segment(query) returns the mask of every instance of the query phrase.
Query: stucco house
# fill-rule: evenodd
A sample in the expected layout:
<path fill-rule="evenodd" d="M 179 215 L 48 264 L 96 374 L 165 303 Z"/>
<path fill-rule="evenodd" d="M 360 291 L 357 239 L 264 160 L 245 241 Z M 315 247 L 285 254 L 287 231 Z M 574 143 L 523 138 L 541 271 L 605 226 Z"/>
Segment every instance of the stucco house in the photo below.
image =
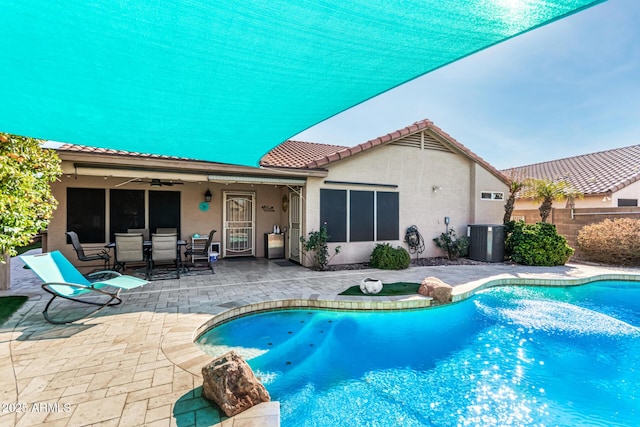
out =
<path fill-rule="evenodd" d="M 331 239 L 330 249 L 340 244 L 342 251 L 331 263 L 338 264 L 367 261 L 376 243 L 403 245 L 405 230 L 415 224 L 424 237 L 426 248 L 423 257 L 442 255 L 430 240 L 452 226 L 460 236 L 465 234 L 467 224 L 501 223 L 504 200 L 508 190 L 506 177 L 428 120 L 423 120 L 394 132 L 352 147 L 289 141 L 276 146 L 261 159 L 259 167 L 249 167 L 64 144 L 58 148 L 64 174 L 52 187 L 59 204 L 46 234 L 46 250 L 60 250 L 74 261 L 75 255 L 65 235 L 65 231 L 76 231 L 84 245 L 104 245 L 113 240 L 114 233 L 136 228 L 177 227 L 181 238 L 188 240 L 195 234 L 205 235 L 212 229 L 217 230 L 214 240 L 221 257 L 250 256 L 265 257 L 265 234 L 272 233 L 275 224 L 285 235 L 285 258 L 308 265 L 310 261 L 301 254 L 300 239 L 326 222 Z M 205 202 L 205 194 L 211 194 L 211 202 Z"/>
<path fill-rule="evenodd" d="M 638 206 L 638 201 L 640 197 L 640 145 L 631 146 L 539 163 L 517 167 L 501 171 L 507 175 L 512 175 L 521 178 L 550 179 L 556 181 L 565 181 L 577 190 L 584 194 L 584 198 L 573 200 L 574 208 L 596 208 Z M 515 205 L 515 210 L 530 210 L 537 209 L 539 204 L 528 198 L 518 198 Z M 559 207 L 569 207 L 566 201 Z"/>

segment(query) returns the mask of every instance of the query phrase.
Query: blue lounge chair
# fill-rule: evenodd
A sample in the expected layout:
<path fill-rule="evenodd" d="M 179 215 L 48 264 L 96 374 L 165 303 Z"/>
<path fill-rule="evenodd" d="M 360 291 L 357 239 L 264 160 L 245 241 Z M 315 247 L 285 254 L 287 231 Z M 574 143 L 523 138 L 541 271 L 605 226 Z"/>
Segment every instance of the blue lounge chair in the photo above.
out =
<path fill-rule="evenodd" d="M 100 271 L 84 276 L 58 251 L 32 255 L 19 256 L 29 268 L 43 281 L 42 288 L 53 296 L 44 309 L 43 314 L 46 320 L 53 324 L 64 324 L 79 320 L 93 314 L 106 307 L 120 304 L 122 300 L 119 296 L 121 291 L 135 288 L 145 285 L 147 281 L 135 277 L 123 275 L 114 271 Z M 51 318 L 48 313 L 49 306 L 58 297 L 77 302 L 98 306 L 97 309 L 75 320 L 57 321 Z M 81 297 L 91 295 L 103 295 L 109 298 L 107 302 L 92 301 Z M 111 287 L 112 291 L 104 290 Z"/>

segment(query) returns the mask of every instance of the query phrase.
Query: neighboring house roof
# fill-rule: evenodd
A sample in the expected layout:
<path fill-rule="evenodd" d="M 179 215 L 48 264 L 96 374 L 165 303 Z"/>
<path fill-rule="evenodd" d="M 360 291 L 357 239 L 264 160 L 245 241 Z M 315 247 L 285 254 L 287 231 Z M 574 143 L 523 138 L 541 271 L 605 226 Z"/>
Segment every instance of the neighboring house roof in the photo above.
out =
<path fill-rule="evenodd" d="M 504 173 L 525 178 L 544 179 L 550 179 L 556 181 L 566 181 L 579 191 L 586 195 L 600 195 L 615 192 L 634 182 L 640 180 L 640 144 L 627 147 L 609 150 L 551 161 L 517 167 L 502 171 Z"/>
<path fill-rule="evenodd" d="M 386 145 L 422 131 L 428 130 L 441 137 L 449 147 L 479 164 L 505 183 L 509 182 L 507 177 L 473 152 L 428 120 L 423 120 L 393 132 L 352 147 L 319 144 L 289 140 L 277 146 L 266 154 L 260 161 L 260 166 L 269 167 L 314 169 L 325 167 L 330 164 L 367 151 L 376 147 Z"/>

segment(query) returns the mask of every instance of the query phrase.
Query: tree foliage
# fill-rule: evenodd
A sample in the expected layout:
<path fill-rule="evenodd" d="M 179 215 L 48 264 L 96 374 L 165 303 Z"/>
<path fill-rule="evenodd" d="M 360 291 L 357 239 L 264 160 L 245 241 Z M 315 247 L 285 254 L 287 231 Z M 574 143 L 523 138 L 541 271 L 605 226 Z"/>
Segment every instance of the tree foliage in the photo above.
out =
<path fill-rule="evenodd" d="M 575 251 L 569 246 L 565 237 L 558 234 L 555 225 L 542 222 L 534 224 L 527 224 L 521 221 L 513 223 L 513 229 L 506 240 L 507 252 L 511 254 L 511 259 L 515 262 L 526 265 L 535 266 L 549 266 L 564 265 Z"/>
<path fill-rule="evenodd" d="M 523 192 L 526 197 L 531 197 L 537 202 L 541 202 L 539 209 L 542 223 L 546 222 L 552 210 L 553 201 L 561 201 L 569 198 L 574 199 L 583 197 L 582 193 L 574 189 L 567 181 L 555 181 L 551 179 L 530 179 L 525 182 L 526 186 Z"/>
<path fill-rule="evenodd" d="M 0 254 L 16 255 L 16 247 L 27 245 L 36 234 L 46 228 L 56 206 L 57 202 L 51 192 L 50 183 L 54 182 L 61 174 L 60 161 L 55 151 L 41 148 L 41 141 L 32 138 L 0 133 Z"/>
<path fill-rule="evenodd" d="M 512 169 L 506 173 L 509 178 L 509 187 L 510 193 L 506 203 L 504 206 L 505 212 L 503 219 L 503 224 L 507 224 L 511 221 L 511 217 L 514 209 L 516 199 L 518 195 L 524 188 L 526 184 L 526 180 L 523 174 L 518 172 L 514 169 Z"/>

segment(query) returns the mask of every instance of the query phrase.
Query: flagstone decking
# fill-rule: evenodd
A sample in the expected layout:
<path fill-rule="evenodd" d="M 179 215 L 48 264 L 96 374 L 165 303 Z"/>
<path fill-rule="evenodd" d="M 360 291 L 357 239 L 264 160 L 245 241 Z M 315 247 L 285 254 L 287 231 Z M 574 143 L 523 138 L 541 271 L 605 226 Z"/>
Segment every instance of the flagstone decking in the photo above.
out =
<path fill-rule="evenodd" d="M 12 287 L 0 295 L 28 295 L 30 299 L 0 330 L 0 425 L 5 426 L 139 426 L 177 426 L 266 427 L 279 425 L 279 403 L 273 402 L 257 406 L 232 419 L 223 418 L 201 395 L 200 368 L 212 359 L 193 345 L 196 331 L 217 315 L 245 310 L 244 306 L 262 308 L 286 303 L 277 301 L 333 301 L 337 304 L 368 304 L 366 297 L 337 297 L 338 293 L 368 277 L 375 277 L 387 283 L 400 281 L 417 282 L 428 276 L 434 276 L 454 286 L 454 299 L 465 297 L 492 280 L 535 280 L 540 284 L 552 284 L 558 280 L 579 280 L 600 275 L 621 274 L 632 279 L 640 279 L 640 269 L 619 269 L 575 264 L 559 267 L 531 267 L 494 264 L 463 266 L 414 267 L 401 271 L 362 270 L 330 272 L 314 272 L 299 266 L 282 267 L 270 260 L 218 261 L 215 274 L 182 277 L 178 280 L 154 281 L 140 289 L 123 293 L 124 304 L 69 325 L 57 326 L 46 323 L 41 313 L 48 299 L 33 273 L 22 268 L 21 260 L 12 259 Z M 85 308 L 65 303 L 57 309 L 70 314 L 80 314 Z M 386 304 L 398 304 L 389 297 Z"/>

